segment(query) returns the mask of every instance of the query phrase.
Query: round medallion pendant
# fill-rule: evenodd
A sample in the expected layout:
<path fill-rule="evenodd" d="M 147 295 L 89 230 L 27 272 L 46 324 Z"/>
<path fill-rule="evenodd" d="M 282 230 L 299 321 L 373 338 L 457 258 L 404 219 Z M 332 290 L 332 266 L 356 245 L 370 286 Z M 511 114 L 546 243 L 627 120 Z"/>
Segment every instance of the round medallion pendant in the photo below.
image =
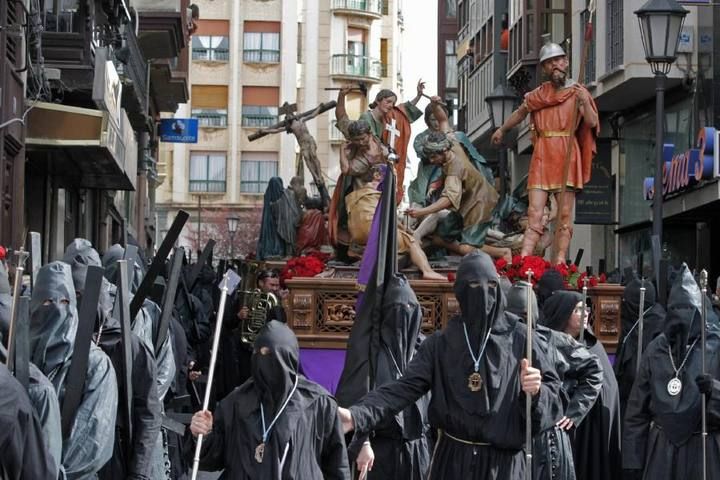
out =
<path fill-rule="evenodd" d="M 682 383 L 680 379 L 676 377 L 674 377 L 668 382 L 667 387 L 667 391 L 670 396 L 676 396 L 681 392 L 682 388 Z"/>

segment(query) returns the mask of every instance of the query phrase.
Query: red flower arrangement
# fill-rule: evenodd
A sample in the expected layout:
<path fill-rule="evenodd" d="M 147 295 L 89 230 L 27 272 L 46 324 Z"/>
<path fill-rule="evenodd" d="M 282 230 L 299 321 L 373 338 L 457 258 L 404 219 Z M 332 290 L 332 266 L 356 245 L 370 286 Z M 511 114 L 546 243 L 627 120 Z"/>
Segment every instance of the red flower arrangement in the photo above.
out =
<path fill-rule="evenodd" d="M 596 286 L 600 283 L 606 283 L 606 277 L 604 273 L 599 276 L 588 276 L 586 272 L 580 273 L 577 266 L 573 264 L 568 265 L 564 264 L 552 265 L 542 257 L 534 256 L 530 256 L 522 257 L 517 255 L 512 258 L 512 262 L 510 263 L 503 259 L 496 260 L 495 265 L 498 274 L 506 277 L 512 282 L 520 280 L 527 280 L 527 271 L 531 269 L 533 273 L 532 282 L 534 286 L 537 282 L 548 269 L 555 269 L 562 275 L 566 288 L 573 289 L 581 289 L 587 283 L 589 287 Z"/>
<path fill-rule="evenodd" d="M 329 255 L 319 252 L 311 252 L 306 255 L 290 258 L 280 274 L 280 279 L 284 287 L 286 281 L 295 277 L 312 277 L 324 271 Z"/>

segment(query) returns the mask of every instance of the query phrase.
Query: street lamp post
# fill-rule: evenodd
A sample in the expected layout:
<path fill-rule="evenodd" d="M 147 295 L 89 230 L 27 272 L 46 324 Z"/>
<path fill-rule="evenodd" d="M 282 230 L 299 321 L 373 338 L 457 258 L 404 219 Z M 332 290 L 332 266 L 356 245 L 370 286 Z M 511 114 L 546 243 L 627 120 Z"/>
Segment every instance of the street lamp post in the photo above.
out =
<path fill-rule="evenodd" d="M 688 12 L 674 0 L 650 0 L 634 13 L 638 18 L 645 55 L 655 77 L 656 89 L 656 160 L 653 191 L 653 226 L 652 230 L 653 242 L 653 261 L 657 284 L 660 292 L 664 282 L 660 275 L 660 254 L 662 247 L 663 225 L 663 156 L 664 134 L 663 128 L 665 79 L 676 59 L 680 33 L 684 19 Z"/>
<path fill-rule="evenodd" d="M 485 97 L 486 102 L 490 113 L 491 127 L 493 131 L 503 125 L 510 116 L 516 107 L 519 99 L 513 92 L 504 85 L 500 84 L 494 89 L 492 93 Z M 507 193 L 507 148 L 504 144 L 499 147 L 498 156 L 498 172 L 500 179 L 500 198 L 504 199 Z"/>
<path fill-rule="evenodd" d="M 228 230 L 230 237 L 230 260 L 234 259 L 234 236 L 237 231 L 239 225 L 240 219 L 234 216 L 230 216 L 226 218 Z"/>

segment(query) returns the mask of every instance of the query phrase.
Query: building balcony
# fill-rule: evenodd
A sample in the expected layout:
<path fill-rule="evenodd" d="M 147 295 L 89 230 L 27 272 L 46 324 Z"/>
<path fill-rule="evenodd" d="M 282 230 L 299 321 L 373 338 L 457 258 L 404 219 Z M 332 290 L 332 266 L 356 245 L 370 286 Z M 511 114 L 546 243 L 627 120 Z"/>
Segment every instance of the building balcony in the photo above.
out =
<path fill-rule="evenodd" d="M 140 46 L 147 59 L 163 59 L 177 57 L 187 45 L 192 29 L 192 20 L 188 12 L 189 0 L 133 0 L 133 7 L 137 10 L 140 19 L 139 38 Z"/>
<path fill-rule="evenodd" d="M 491 93 L 495 87 L 495 75 L 496 61 L 495 57 L 491 55 L 478 65 L 470 74 L 468 78 L 468 102 L 466 116 L 467 134 L 474 143 L 485 135 L 490 132 L 491 127 L 490 116 L 485 97 Z"/>
<path fill-rule="evenodd" d="M 74 107 L 50 103 L 37 102 L 28 114 L 26 143 L 32 172 L 50 172 L 63 185 L 71 185 L 83 188 L 126 190 L 134 190 L 137 176 L 137 145 L 130 121 L 124 111 L 119 112 L 119 121 L 115 121 L 113 112 L 102 110 Z"/>
<path fill-rule="evenodd" d="M 382 64 L 378 59 L 362 56 L 346 54 L 339 54 L 331 56 L 331 66 L 330 75 L 336 80 L 341 80 L 360 81 L 370 83 L 380 83 L 382 76 Z"/>
<path fill-rule="evenodd" d="M 132 26 L 126 24 L 122 32 L 123 44 L 121 49 L 115 52 L 117 70 L 123 85 L 122 92 L 122 106 L 126 111 L 134 130 L 143 131 L 149 131 L 152 127 L 148 115 L 147 81 L 148 65 L 140 48 Z"/>
<path fill-rule="evenodd" d="M 226 193 L 226 181 L 204 180 L 189 180 L 189 193 Z"/>
<path fill-rule="evenodd" d="M 336 14 L 347 15 L 353 15 L 368 18 L 373 20 L 381 18 L 383 13 L 383 0 L 332 0 L 332 9 Z"/>
<path fill-rule="evenodd" d="M 179 62 L 168 60 L 160 60 L 152 63 L 150 72 L 151 80 L 151 96 L 156 112 L 167 112 L 174 113 L 177 109 L 179 103 L 187 103 L 189 99 L 188 77 L 187 66 L 183 67 L 178 66 Z M 184 62 L 187 63 L 186 57 Z"/>

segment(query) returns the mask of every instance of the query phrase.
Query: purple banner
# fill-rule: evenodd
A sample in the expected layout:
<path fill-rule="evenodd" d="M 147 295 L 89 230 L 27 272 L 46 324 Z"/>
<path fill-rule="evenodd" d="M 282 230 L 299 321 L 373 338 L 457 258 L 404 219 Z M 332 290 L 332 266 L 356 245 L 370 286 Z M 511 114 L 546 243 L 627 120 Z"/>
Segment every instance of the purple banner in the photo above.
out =
<path fill-rule="evenodd" d="M 304 372 L 307 378 L 321 385 L 332 394 L 335 394 L 345 361 L 346 351 L 343 349 L 316 349 L 302 348 L 300 351 L 300 360 Z"/>

